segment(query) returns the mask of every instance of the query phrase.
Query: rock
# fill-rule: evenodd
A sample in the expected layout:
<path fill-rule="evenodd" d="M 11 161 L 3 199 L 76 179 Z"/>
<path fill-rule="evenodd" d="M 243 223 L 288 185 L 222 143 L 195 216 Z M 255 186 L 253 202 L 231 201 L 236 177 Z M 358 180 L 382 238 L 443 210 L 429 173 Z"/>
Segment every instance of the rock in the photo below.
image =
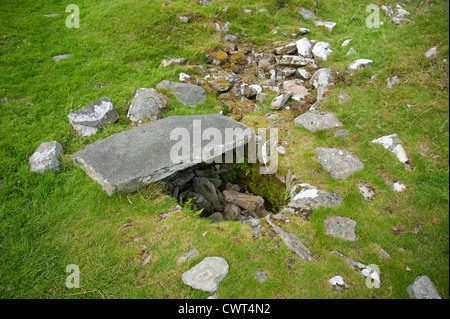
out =
<path fill-rule="evenodd" d="M 257 271 L 255 277 L 256 280 L 260 283 L 264 283 L 267 279 L 268 278 L 266 273 L 261 271 Z"/>
<path fill-rule="evenodd" d="M 178 101 L 190 107 L 195 107 L 199 103 L 205 102 L 206 96 L 206 91 L 202 87 L 189 83 L 171 82 L 173 81 L 163 80 L 156 85 L 156 89 L 164 89 L 169 91 L 174 94 Z"/>
<path fill-rule="evenodd" d="M 223 190 L 223 194 L 227 202 L 234 204 L 244 209 L 244 210 L 257 211 L 264 209 L 264 200 L 261 196 L 257 196 L 250 194 L 246 194 L 237 192 L 233 190 Z"/>
<path fill-rule="evenodd" d="M 304 19 L 315 19 L 316 17 L 316 15 L 311 11 L 304 8 L 301 8 L 300 11 L 300 13 Z"/>
<path fill-rule="evenodd" d="M 437 46 L 435 46 L 431 48 L 425 52 L 425 56 L 428 58 L 434 57 L 434 56 L 438 54 L 437 48 L 439 47 Z"/>
<path fill-rule="evenodd" d="M 347 138 L 348 134 L 348 131 L 344 129 L 339 129 L 335 131 L 334 135 L 335 137 L 339 137 L 344 139 Z"/>
<path fill-rule="evenodd" d="M 393 9 L 391 5 L 390 6 L 382 5 L 381 8 L 382 9 L 384 10 L 386 14 L 390 16 L 394 14 Z"/>
<path fill-rule="evenodd" d="M 324 232 L 327 235 L 334 237 L 340 238 L 351 241 L 356 241 L 357 239 L 355 232 L 355 230 L 357 223 L 351 219 L 346 217 L 332 216 L 325 219 L 324 224 L 325 225 Z"/>
<path fill-rule="evenodd" d="M 267 117 L 267 121 L 270 122 L 275 120 L 281 115 L 277 114 L 272 114 Z"/>
<path fill-rule="evenodd" d="M 229 34 L 226 34 L 225 36 L 224 34 L 224 40 L 231 43 L 236 43 L 240 40 L 239 39 L 236 35 Z"/>
<path fill-rule="evenodd" d="M 428 276 L 418 276 L 411 285 L 409 285 L 406 289 L 409 295 L 413 299 L 442 299 L 439 294 L 435 285 Z"/>
<path fill-rule="evenodd" d="M 355 41 L 352 39 L 348 39 L 344 41 L 341 46 L 344 47 L 348 45 L 349 43 Z"/>
<path fill-rule="evenodd" d="M 293 94 L 290 92 L 284 91 L 279 92 L 277 95 L 272 101 L 270 105 L 270 108 L 273 110 L 278 110 L 286 104 L 288 100 L 292 97 Z"/>
<path fill-rule="evenodd" d="M 346 54 L 346 56 L 352 55 L 353 54 L 357 54 L 357 52 L 352 46 Z"/>
<path fill-rule="evenodd" d="M 54 17 L 60 15 L 57 13 L 54 13 L 50 14 L 43 14 L 44 17 Z"/>
<path fill-rule="evenodd" d="M 328 55 L 329 55 L 334 52 L 331 50 L 331 46 L 329 43 L 321 41 L 322 42 L 317 42 L 312 50 L 312 54 L 316 57 L 320 58 L 324 60 L 327 60 Z"/>
<path fill-rule="evenodd" d="M 188 23 L 190 21 L 189 17 L 185 16 L 180 16 L 179 19 L 180 20 L 185 23 Z"/>
<path fill-rule="evenodd" d="M 404 191 L 406 188 L 407 187 L 403 184 L 398 182 L 394 182 L 392 186 L 393 186 L 393 188 L 394 192 L 398 193 Z"/>
<path fill-rule="evenodd" d="M 270 17 L 271 17 L 271 15 L 267 9 L 263 8 L 259 10 L 258 11 L 258 12 L 263 13 L 267 16 Z"/>
<path fill-rule="evenodd" d="M 298 46 L 297 45 L 295 42 L 293 42 L 283 46 L 275 48 L 275 53 L 278 55 L 286 55 L 295 54 L 297 51 Z"/>
<path fill-rule="evenodd" d="M 388 259 L 392 259 L 392 258 L 389 253 L 384 250 L 381 246 L 375 243 L 373 243 L 377 248 L 382 258 Z"/>
<path fill-rule="evenodd" d="M 221 222 L 225 221 L 224 220 L 222 213 L 218 212 L 216 212 L 206 218 L 210 220 L 214 223 Z"/>
<path fill-rule="evenodd" d="M 309 90 L 304 86 L 301 80 L 287 80 L 289 81 L 284 81 L 282 85 L 283 90 L 292 93 L 291 99 L 295 101 L 300 101 L 308 95 L 310 94 Z"/>
<path fill-rule="evenodd" d="M 171 100 L 159 93 L 155 89 L 149 88 L 141 88 L 137 90 L 136 94 L 131 103 L 130 107 L 128 111 L 127 118 L 131 121 L 140 124 L 145 120 L 152 121 L 158 120 L 162 117 L 162 113 L 167 107 L 170 101 Z"/>
<path fill-rule="evenodd" d="M 206 291 L 211 293 L 216 291 L 219 287 L 220 281 L 228 274 L 229 266 L 226 260 L 222 257 L 207 257 L 198 264 L 186 272 L 182 274 L 182 279 L 183 283 L 195 289 Z"/>
<path fill-rule="evenodd" d="M 68 116 L 69 121 L 72 126 L 80 135 L 84 136 L 88 136 L 92 135 L 96 133 L 98 128 L 106 126 L 106 124 L 116 121 L 119 117 L 116 109 L 109 97 L 105 97 L 98 100 L 79 110 L 69 113 Z"/>
<path fill-rule="evenodd" d="M 355 71 L 361 69 L 366 68 L 372 65 L 373 61 L 368 59 L 358 59 L 349 64 L 349 65 L 347 69 L 349 74 L 351 74 L 351 75 L 355 73 Z"/>
<path fill-rule="evenodd" d="M 332 31 L 333 29 L 336 25 L 336 23 L 328 21 L 314 21 L 314 24 L 317 26 L 322 26 L 326 27 L 329 31 Z"/>
<path fill-rule="evenodd" d="M 29 158 L 28 162 L 30 166 L 30 171 L 34 171 L 41 174 L 46 171 L 51 170 L 55 172 L 60 170 L 60 166 L 59 159 L 64 153 L 62 145 L 55 141 L 49 142 L 44 142 L 39 145 L 35 151 Z"/>
<path fill-rule="evenodd" d="M 249 98 L 249 99 L 254 97 L 258 94 L 262 92 L 262 90 L 263 90 L 261 86 L 257 84 L 251 85 L 249 85 L 245 83 L 244 82 L 241 86 L 241 95 L 245 97 L 245 98 Z"/>
<path fill-rule="evenodd" d="M 311 77 L 312 76 L 310 72 L 307 70 L 303 68 L 298 68 L 296 74 L 299 78 L 305 80 L 309 80 Z"/>
<path fill-rule="evenodd" d="M 354 172 L 362 170 L 364 168 L 364 164 L 355 157 L 353 153 L 345 150 L 333 148 L 317 147 L 315 151 L 321 164 L 334 178 L 339 179 L 345 179 L 351 175 Z"/>
<path fill-rule="evenodd" d="M 333 277 L 329 280 L 329 283 L 336 288 L 336 290 L 341 291 L 342 291 L 343 288 L 349 288 L 349 286 L 344 280 L 342 276 L 338 275 Z"/>
<path fill-rule="evenodd" d="M 357 185 L 359 190 L 362 195 L 364 200 L 370 202 L 372 202 L 372 199 L 375 195 L 374 188 L 369 185 L 367 185 L 360 183 L 358 184 Z"/>
<path fill-rule="evenodd" d="M 212 63 L 217 66 L 224 64 L 227 60 L 228 58 L 228 54 L 220 50 L 221 51 L 216 52 L 211 55 Z"/>
<path fill-rule="evenodd" d="M 276 150 L 278 153 L 283 155 L 286 154 L 286 150 L 284 146 L 280 146 L 276 147 Z"/>
<path fill-rule="evenodd" d="M 232 72 L 225 72 L 223 73 L 212 73 L 208 74 L 205 78 L 212 88 L 220 92 L 225 92 L 232 88 L 235 83 L 239 81 L 239 76 L 236 74 Z"/>
<path fill-rule="evenodd" d="M 270 215 L 267 215 L 266 218 L 267 222 L 271 225 L 275 232 L 277 233 L 288 248 L 305 260 L 310 261 L 315 261 L 309 250 L 301 241 L 298 237 L 291 233 L 283 229 L 279 226 L 275 224 L 271 221 Z"/>
<path fill-rule="evenodd" d="M 66 59 L 72 56 L 71 54 L 62 54 L 64 55 L 59 55 L 51 57 L 56 61 L 57 62 L 58 62 L 63 59 Z"/>
<path fill-rule="evenodd" d="M 301 27 L 299 29 L 300 34 L 306 34 L 310 32 L 310 29 Z"/>
<path fill-rule="evenodd" d="M 334 78 L 332 72 L 330 68 L 323 68 L 318 70 L 317 70 L 313 75 L 310 80 L 310 83 L 317 89 L 320 87 L 334 86 L 334 82 L 333 84 Z"/>
<path fill-rule="evenodd" d="M 344 102 L 348 100 L 351 99 L 351 96 L 344 92 L 342 92 L 341 94 L 340 92 L 339 99 L 338 103 L 341 104 L 346 103 Z"/>
<path fill-rule="evenodd" d="M 144 265 L 148 264 L 151 260 L 151 255 L 149 255 L 149 257 L 148 255 L 144 261 L 143 261 L 142 265 Z"/>
<path fill-rule="evenodd" d="M 307 207 L 317 208 L 320 207 L 336 207 L 341 205 L 343 201 L 343 197 L 337 194 L 321 190 L 314 186 L 306 183 L 301 183 L 293 186 L 290 191 L 290 196 L 291 200 L 287 207 L 295 209 L 304 209 Z M 300 191 L 296 190 L 300 187 Z"/>
<path fill-rule="evenodd" d="M 272 218 L 278 220 L 285 222 L 285 223 L 289 223 L 290 222 L 289 218 L 284 214 L 282 213 L 278 213 L 274 215 L 273 214 Z"/>
<path fill-rule="evenodd" d="M 405 150 L 397 134 L 395 133 L 390 135 L 380 137 L 380 138 L 373 140 L 372 143 L 381 144 L 384 148 L 388 150 L 395 155 L 396 155 L 399 161 L 407 165 L 409 160 Z"/>
<path fill-rule="evenodd" d="M 175 58 L 171 59 L 165 59 L 161 61 L 160 67 L 166 67 L 172 65 L 172 64 L 177 65 L 181 65 L 185 63 L 186 59 L 187 58 Z"/>
<path fill-rule="evenodd" d="M 201 215 L 204 216 L 208 216 L 214 213 L 215 211 L 214 207 L 211 202 L 202 195 L 200 193 L 190 192 L 187 195 L 184 199 L 189 200 L 187 199 L 192 199 L 191 203 L 192 205 L 192 209 L 195 211 L 203 210 Z M 180 197 L 184 197 L 181 194 Z"/>
<path fill-rule="evenodd" d="M 397 85 L 400 81 L 398 77 L 399 76 L 394 76 L 392 77 L 387 79 L 387 86 L 388 88 L 392 88 Z"/>
<path fill-rule="evenodd" d="M 192 184 L 196 193 L 200 194 L 212 204 L 216 203 L 219 199 L 217 193 L 216 187 L 214 185 L 208 178 L 204 177 L 194 177 L 192 181 Z"/>
<path fill-rule="evenodd" d="M 225 205 L 223 213 L 223 219 L 226 220 L 231 220 L 238 221 L 241 213 L 241 210 L 239 206 L 229 203 Z"/>
<path fill-rule="evenodd" d="M 281 70 L 281 76 L 284 78 L 288 77 L 292 75 L 296 72 L 297 69 L 293 67 L 286 67 Z"/>
<path fill-rule="evenodd" d="M 155 122 L 143 124 L 133 129 L 114 134 L 107 138 L 88 145 L 83 149 L 73 154 L 72 158 L 80 167 L 110 195 L 118 191 L 131 192 L 171 175 L 178 171 L 191 167 L 201 162 L 210 161 L 228 151 L 245 145 L 250 137 L 250 131 L 248 127 L 227 117 L 216 114 L 180 116 L 171 116 Z M 209 141 L 202 140 L 195 142 L 191 141 L 194 131 L 199 133 L 201 138 L 203 131 L 212 128 L 226 137 L 225 129 L 235 132 L 234 137 L 224 141 L 215 138 Z M 211 148 L 216 150 L 215 154 L 210 153 Z M 179 154 L 180 149 L 184 152 Z"/>
<path fill-rule="evenodd" d="M 305 66 L 312 63 L 314 61 L 311 59 L 300 56 L 294 55 L 284 55 L 279 58 L 278 58 L 277 62 L 279 65 L 294 66 L 294 67 Z"/>
<path fill-rule="evenodd" d="M 313 46 L 309 40 L 310 39 L 304 38 L 302 38 L 296 42 L 296 46 L 298 54 L 306 58 L 312 58 L 313 56 L 312 50 Z"/>
<path fill-rule="evenodd" d="M 304 113 L 297 117 L 294 121 L 296 125 L 301 125 L 307 129 L 312 132 L 319 130 L 324 130 L 342 126 L 342 124 L 337 118 L 334 114 L 323 111 L 317 110 L 309 111 Z"/>

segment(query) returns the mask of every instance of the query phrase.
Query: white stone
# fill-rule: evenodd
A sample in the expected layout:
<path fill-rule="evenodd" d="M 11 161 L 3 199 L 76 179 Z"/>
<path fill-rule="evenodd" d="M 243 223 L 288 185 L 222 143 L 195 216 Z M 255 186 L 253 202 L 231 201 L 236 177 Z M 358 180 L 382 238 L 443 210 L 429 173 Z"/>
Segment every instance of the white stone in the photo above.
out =
<path fill-rule="evenodd" d="M 348 68 L 348 72 L 351 74 L 355 73 L 356 70 L 369 67 L 371 64 L 372 66 L 373 61 L 369 59 L 358 59 L 349 64 Z"/>
<path fill-rule="evenodd" d="M 400 162 L 405 163 L 409 160 L 405 150 L 402 145 L 401 142 L 396 133 L 393 134 L 381 137 L 372 141 L 372 143 L 382 144 L 384 148 L 389 150 L 390 151 L 395 155 L 396 155 Z"/>
<path fill-rule="evenodd" d="M 310 41 L 306 38 L 302 38 L 296 42 L 296 45 L 298 54 L 302 56 L 307 58 L 311 58 L 313 57 L 312 53 L 312 49 L 313 47 Z"/>
<path fill-rule="evenodd" d="M 334 30 L 333 29 L 336 25 L 336 23 L 328 21 L 314 21 L 314 24 L 317 26 L 324 26 L 330 31 Z"/>
<path fill-rule="evenodd" d="M 48 170 L 59 171 L 59 159 L 63 154 L 63 150 L 62 145 L 55 141 L 50 142 L 45 142 L 41 143 L 35 151 L 30 157 L 28 161 L 30 165 L 30 171 L 34 171 L 42 174 L 43 173 Z"/>
<path fill-rule="evenodd" d="M 393 188 L 396 193 L 398 193 L 404 191 L 406 188 L 407 187 L 403 184 L 399 182 L 394 182 L 393 184 Z"/>
<path fill-rule="evenodd" d="M 312 50 L 312 54 L 316 57 L 318 57 L 324 60 L 327 60 L 328 55 L 329 55 L 334 52 L 331 50 L 331 46 L 329 43 L 321 41 L 315 44 L 313 49 Z"/>
<path fill-rule="evenodd" d="M 207 257 L 205 259 L 182 275 L 182 279 L 183 283 L 192 287 L 192 288 L 201 290 L 212 293 L 216 291 L 219 287 L 220 281 L 227 275 L 229 270 L 229 266 L 225 258 L 221 257 Z"/>
<path fill-rule="evenodd" d="M 341 46 L 343 47 L 347 46 L 350 42 L 355 41 L 352 39 L 348 39 L 344 41 Z"/>
<path fill-rule="evenodd" d="M 433 47 L 428 50 L 427 51 L 425 54 L 425 55 L 427 58 L 431 58 L 432 57 L 438 53 L 437 48 L 439 47 L 435 46 Z"/>

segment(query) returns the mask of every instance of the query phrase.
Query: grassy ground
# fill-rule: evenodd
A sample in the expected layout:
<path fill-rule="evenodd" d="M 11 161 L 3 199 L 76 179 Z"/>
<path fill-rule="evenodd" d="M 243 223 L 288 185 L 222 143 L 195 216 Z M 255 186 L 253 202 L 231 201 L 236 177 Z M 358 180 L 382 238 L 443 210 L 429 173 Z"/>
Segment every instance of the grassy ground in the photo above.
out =
<path fill-rule="evenodd" d="M 321 19 L 338 22 L 332 33 L 302 19 L 298 12 L 299 7 L 315 8 L 313 1 L 290 0 L 286 1 L 216 1 L 206 8 L 184 0 L 163 7 L 163 1 L 113 0 L 99 1 L 77 0 L 81 15 L 80 29 L 65 28 L 65 6 L 58 1 L 4 1 L 0 2 L 0 97 L 7 97 L 7 103 L 0 103 L 0 298 L 206 298 L 209 294 L 183 285 L 181 274 L 207 256 L 223 256 L 230 265 L 230 271 L 220 284 L 218 298 L 409 298 L 405 288 L 419 275 L 427 275 L 434 281 L 442 298 L 449 298 L 448 88 L 448 1 L 433 1 L 433 6 L 415 1 L 405 7 L 412 12 L 413 23 L 403 26 L 392 25 L 381 11 L 382 27 L 376 30 L 365 27 L 366 4 L 395 4 L 395 1 L 317 1 L 316 13 Z M 343 207 L 315 210 L 309 222 L 295 216 L 283 227 L 295 233 L 316 256 L 318 262 L 305 262 L 291 252 L 269 228 L 264 228 L 262 239 L 254 239 L 249 226 L 234 222 L 212 224 L 186 210 L 160 222 L 158 217 L 175 203 L 158 183 L 131 194 L 119 194 L 109 197 L 71 161 L 70 154 L 92 142 L 129 128 L 126 110 L 136 88 L 153 86 L 163 79 L 176 80 L 182 67 L 157 68 L 163 58 L 186 57 L 188 64 L 206 64 L 204 52 L 219 47 L 221 38 L 211 25 L 215 21 L 232 22 L 230 32 L 255 45 L 265 46 L 276 40 L 288 40 L 281 31 L 295 32 L 302 26 L 311 28 L 310 38 L 330 42 L 335 52 L 320 66 L 333 68 L 340 75 L 334 91 L 321 108 L 334 112 L 349 132 L 348 140 L 333 137 L 333 131 L 312 133 L 289 123 L 281 126 L 281 138 L 288 142 L 288 153 L 281 158 L 279 173 L 285 173 L 290 166 L 299 179 L 345 196 Z M 88 138 L 78 137 L 69 125 L 67 114 L 105 96 L 110 96 L 120 115 L 119 121 Z M 319 146 L 341 147 L 354 152 L 365 164 L 365 169 L 342 181 L 335 181 L 314 159 L 313 149 Z M 27 159 L 41 142 L 52 140 L 60 142 L 66 151 L 60 172 L 41 175 L 28 171 Z M 357 221 L 358 242 L 348 242 L 323 235 L 323 220 L 330 215 L 347 216 Z M 368 290 L 362 278 L 328 250 L 336 250 L 366 264 L 377 264 L 381 271 L 382 287 Z M 369 142 L 375 138 L 396 132 L 409 155 L 414 170 L 409 171 L 380 146 Z M 166 115 L 216 113 L 224 108 L 213 93 L 209 93 L 206 101 L 194 110 L 173 102 Z M 68 289 L 65 285 L 67 264 L 77 264 L 81 271 L 81 289 Z M 350 77 L 345 71 L 347 64 L 357 58 L 374 59 L 373 66 Z M 357 189 L 355 181 L 367 181 L 375 188 L 377 195 L 372 203 L 364 202 Z M 341 274 L 352 287 L 340 294 L 326 282 L 336 274 Z M 174 260 L 193 247 L 200 251 L 200 256 L 176 267 Z M 260 117 L 267 109 L 247 115 L 244 122 L 252 126 L 264 125 Z M 399 180 L 409 188 L 396 195 L 383 179 Z M 348 57 L 340 44 L 346 37 L 354 39 L 352 45 L 359 54 Z M 401 84 L 393 89 L 386 89 L 386 79 L 394 75 L 400 76 Z M 424 52 L 434 45 L 439 45 L 439 55 L 431 59 L 424 58 Z M 266 271 L 269 280 L 260 285 L 254 278 L 257 270 Z M 391 254 L 392 260 L 383 260 L 373 243 L 377 243 Z M 352 100 L 342 105 L 337 103 L 341 91 L 351 94 Z M 51 56 L 69 53 L 73 56 L 56 64 Z M 185 24 L 176 18 L 180 15 L 188 15 L 192 22 Z M 256 13 L 261 8 L 268 9 L 272 16 Z M 60 13 L 58 17 L 43 17 L 42 13 Z M 369 82 L 370 73 L 378 73 L 378 77 Z M 145 237 L 140 243 L 131 240 L 137 236 Z M 253 14 L 244 14 L 243 8 L 253 9 Z M 121 228 L 124 222 L 131 222 L 133 227 Z M 149 254 L 151 263 L 141 265 Z M 269 34 L 274 27 L 279 27 L 277 34 Z"/>

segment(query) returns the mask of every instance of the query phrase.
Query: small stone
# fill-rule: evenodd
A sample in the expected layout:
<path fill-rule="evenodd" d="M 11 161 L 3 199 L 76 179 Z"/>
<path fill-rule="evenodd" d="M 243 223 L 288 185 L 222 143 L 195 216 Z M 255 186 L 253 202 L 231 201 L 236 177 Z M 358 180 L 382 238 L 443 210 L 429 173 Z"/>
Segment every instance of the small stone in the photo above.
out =
<path fill-rule="evenodd" d="M 355 41 L 352 39 L 348 39 L 344 41 L 341 46 L 344 47 L 348 45 L 349 43 Z"/>
<path fill-rule="evenodd" d="M 54 17 L 60 15 L 57 13 L 54 13 L 50 14 L 43 14 L 44 17 Z"/>
<path fill-rule="evenodd" d="M 41 174 L 49 170 L 55 171 L 59 171 L 60 167 L 59 159 L 63 154 L 63 150 L 62 145 L 55 141 L 45 142 L 41 143 L 35 151 L 30 157 L 28 161 L 30 166 L 30 171 L 34 171 Z"/>
<path fill-rule="evenodd" d="M 400 81 L 398 76 L 394 76 L 392 77 L 387 79 L 387 86 L 388 88 L 392 88 L 397 85 Z"/>
<path fill-rule="evenodd" d="M 406 188 L 407 187 L 403 184 L 399 182 L 394 182 L 393 185 L 393 190 L 397 193 L 404 191 Z"/>
<path fill-rule="evenodd" d="M 315 19 L 316 17 L 316 15 L 311 11 L 304 8 L 301 8 L 300 13 L 304 19 Z"/>
<path fill-rule="evenodd" d="M 341 94 L 340 92 L 339 99 L 339 104 L 341 104 L 346 103 L 344 102 L 348 100 L 351 99 L 351 96 L 344 92 L 342 92 Z"/>
<path fill-rule="evenodd" d="M 256 280 L 260 283 L 264 283 L 267 279 L 268 277 L 266 273 L 261 271 L 257 271 L 255 277 Z"/>
<path fill-rule="evenodd" d="M 435 46 L 431 48 L 425 52 L 425 56 L 428 58 L 434 57 L 434 56 L 438 54 L 437 48 L 439 47 Z"/>
<path fill-rule="evenodd" d="M 310 39 L 304 38 L 302 38 L 296 42 L 296 46 L 298 54 L 302 56 L 307 58 L 311 58 L 313 57 L 313 53 L 312 52 L 313 46 L 309 40 Z"/>
<path fill-rule="evenodd" d="M 314 21 L 314 24 L 317 26 L 322 26 L 326 27 L 329 31 L 332 31 L 333 29 L 336 25 L 336 23 L 328 21 Z"/>
<path fill-rule="evenodd" d="M 349 286 L 344 280 L 342 276 L 338 275 L 333 277 L 329 280 L 329 282 L 330 284 L 336 288 L 336 290 L 340 291 L 344 288 L 349 288 Z"/>
<path fill-rule="evenodd" d="M 332 216 L 327 218 L 324 222 L 325 226 L 324 230 L 325 234 L 330 236 L 340 238 L 351 241 L 356 241 L 357 239 L 355 232 L 355 230 L 357 223 L 349 218 L 345 217 L 336 216 Z"/>
<path fill-rule="evenodd" d="M 314 186 L 307 183 L 301 183 L 293 186 L 290 191 L 290 195 L 291 199 L 287 207 L 293 209 L 292 213 L 296 214 L 297 210 L 301 213 L 311 213 L 310 208 L 327 207 L 337 207 L 341 205 L 343 201 L 343 197 L 337 194 L 321 190 Z M 297 191 L 298 188 L 301 191 Z"/>
<path fill-rule="evenodd" d="M 352 55 L 353 54 L 357 54 L 357 52 L 352 46 L 346 54 L 346 56 Z"/>
<path fill-rule="evenodd" d="M 143 240 L 144 238 L 144 236 L 136 236 L 138 237 L 134 237 L 133 240 L 135 242 L 139 242 Z"/>
<path fill-rule="evenodd" d="M 342 126 L 342 124 L 337 118 L 334 114 L 318 110 L 313 111 L 309 111 L 298 116 L 294 121 L 296 125 L 301 125 L 307 129 L 312 132 L 319 130 L 324 130 Z"/>
<path fill-rule="evenodd" d="M 399 161 L 407 165 L 409 160 L 405 150 L 401 142 L 401 141 L 396 133 L 393 134 L 381 137 L 372 141 L 372 143 L 380 144 L 384 146 L 383 147 L 391 152 L 395 155 L 396 155 Z"/>
<path fill-rule="evenodd" d="M 61 55 L 53 56 L 53 59 L 57 62 L 58 62 L 63 59 L 66 59 L 72 56 L 71 54 L 65 54 Z"/>
<path fill-rule="evenodd" d="M 348 73 L 353 74 L 356 72 L 354 71 L 361 69 L 366 68 L 372 65 L 373 61 L 368 59 L 358 59 L 349 64 L 348 69 Z"/>
<path fill-rule="evenodd" d="M 316 57 L 320 58 L 324 60 L 327 60 L 327 58 L 332 52 L 333 54 L 333 50 L 331 50 L 331 46 L 329 43 L 321 41 L 322 42 L 317 42 L 312 50 L 312 54 Z"/>
<path fill-rule="evenodd" d="M 180 20 L 185 23 L 188 23 L 190 21 L 189 17 L 185 16 L 180 16 L 179 19 Z"/>
<path fill-rule="evenodd" d="M 212 293 L 216 291 L 219 287 L 220 281 L 227 275 L 229 270 L 229 266 L 225 258 L 221 257 L 207 257 L 198 264 L 186 272 L 182 274 L 182 279 L 183 283 L 195 289 L 197 289 Z"/>
<path fill-rule="evenodd" d="M 290 222 L 289 218 L 284 214 L 282 213 L 278 213 L 274 215 L 273 214 L 272 218 L 278 220 L 285 222 L 285 223 L 289 223 Z"/>
<path fill-rule="evenodd" d="M 174 94 L 177 100 L 182 103 L 190 107 L 195 107 L 199 103 L 205 102 L 206 96 L 206 91 L 202 87 L 189 83 L 174 82 L 166 80 L 163 80 L 156 85 L 156 89 L 164 89 L 169 91 Z"/>
<path fill-rule="evenodd" d="M 183 65 L 186 60 L 186 58 L 175 58 L 171 59 L 165 59 L 161 61 L 160 67 L 167 67 L 173 64 L 176 65 Z"/>
<path fill-rule="evenodd" d="M 151 260 L 151 255 L 149 255 L 149 257 L 148 255 L 142 264 L 143 265 L 144 265 L 148 264 Z"/>
<path fill-rule="evenodd" d="M 231 220 L 238 221 L 241 213 L 241 211 L 240 207 L 234 204 L 229 203 L 225 205 L 223 213 L 223 219 L 226 220 Z"/>
<path fill-rule="evenodd" d="M 273 110 L 278 110 L 286 104 L 288 100 L 292 97 L 293 93 L 284 91 L 277 94 L 277 95 L 272 101 L 270 105 L 270 108 Z"/>
<path fill-rule="evenodd" d="M 344 129 L 337 129 L 334 134 L 335 137 L 339 137 L 345 139 L 346 139 L 348 135 L 348 131 Z"/>
<path fill-rule="evenodd" d="M 263 8 L 263 9 L 258 10 L 258 12 L 263 13 L 267 16 L 270 17 L 271 17 L 271 15 L 267 9 Z"/>
<path fill-rule="evenodd" d="M 299 31 L 302 35 L 306 34 L 310 32 L 310 29 L 301 27 L 300 26 Z"/>
<path fill-rule="evenodd" d="M 412 299 L 442 299 L 439 294 L 435 285 L 428 276 L 420 276 L 415 279 L 413 283 L 406 288 L 408 293 Z"/>
<path fill-rule="evenodd" d="M 179 265 L 187 260 L 197 257 L 199 255 L 199 251 L 195 249 L 192 249 L 192 250 L 182 255 L 177 259 L 175 264 L 178 265 Z"/>
<path fill-rule="evenodd" d="M 224 220 L 222 213 L 218 212 L 216 212 L 206 218 L 210 220 L 214 223 L 221 222 L 225 221 Z"/>
<path fill-rule="evenodd" d="M 363 198 L 365 201 L 372 202 L 372 199 L 375 195 L 375 193 L 372 186 L 367 185 L 363 184 L 359 184 L 357 185 L 360 192 L 363 196 Z"/>
<path fill-rule="evenodd" d="M 168 107 L 170 100 L 152 88 L 141 88 L 137 90 L 136 94 L 131 103 L 130 107 L 128 111 L 127 118 L 131 121 L 140 124 L 145 120 L 150 121 L 154 121 L 160 119 L 164 110 Z"/>

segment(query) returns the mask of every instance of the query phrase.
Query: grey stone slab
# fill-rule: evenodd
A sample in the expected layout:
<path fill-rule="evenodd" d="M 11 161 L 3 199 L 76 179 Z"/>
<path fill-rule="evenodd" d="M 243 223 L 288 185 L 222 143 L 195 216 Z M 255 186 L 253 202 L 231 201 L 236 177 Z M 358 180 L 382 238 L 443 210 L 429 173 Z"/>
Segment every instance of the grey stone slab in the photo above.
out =
<path fill-rule="evenodd" d="M 80 167 L 110 195 L 118 191 L 131 192 L 171 175 L 176 172 L 195 165 L 201 162 L 209 162 L 228 151 L 244 145 L 248 142 L 251 134 L 250 129 L 245 125 L 227 117 L 215 114 L 207 115 L 177 116 L 168 117 L 155 122 L 143 124 L 133 129 L 115 134 L 105 139 L 88 145 L 83 149 L 73 154 L 72 158 Z M 205 140 L 200 140 L 206 129 L 214 131 L 220 136 Z M 194 130 L 197 138 L 193 138 Z M 180 152 L 183 148 L 187 152 Z M 235 135 L 231 136 L 233 131 Z"/>
<path fill-rule="evenodd" d="M 355 232 L 355 230 L 357 223 L 351 219 L 346 217 L 336 216 L 332 216 L 324 220 L 325 225 L 324 230 L 325 234 L 334 237 L 340 238 L 351 241 L 356 241 L 357 239 Z"/>
<path fill-rule="evenodd" d="M 287 207 L 294 208 L 302 208 L 308 206 L 313 208 L 324 207 L 336 207 L 341 205 L 343 201 L 343 196 L 333 193 L 321 190 L 314 186 L 306 183 L 302 183 L 293 186 L 290 192 L 291 200 Z"/>
<path fill-rule="evenodd" d="M 321 164 L 334 178 L 339 179 L 345 179 L 351 175 L 354 172 L 362 170 L 364 167 L 363 163 L 357 159 L 353 153 L 345 150 L 333 148 L 317 147 L 315 151 Z"/>
<path fill-rule="evenodd" d="M 415 279 L 413 283 L 406 288 L 408 293 L 412 299 L 442 299 L 438 293 L 437 288 L 428 276 L 420 276 Z"/>
<path fill-rule="evenodd" d="M 307 129 L 312 132 L 319 130 L 323 130 L 330 129 L 343 126 L 342 124 L 337 118 L 334 114 L 327 112 L 318 110 L 309 111 L 304 113 L 297 117 L 294 121 L 297 125 L 301 125 Z"/>
<path fill-rule="evenodd" d="M 182 279 L 183 283 L 195 289 L 206 291 L 211 293 L 216 291 L 219 287 L 220 281 L 227 275 L 229 270 L 229 266 L 225 258 L 221 257 L 207 257 L 198 264 L 189 270 L 182 274 Z"/>
<path fill-rule="evenodd" d="M 199 103 L 205 101 L 206 97 L 206 91 L 201 87 L 190 83 L 174 82 L 166 80 L 163 80 L 156 85 L 156 88 L 160 89 L 164 89 L 169 91 L 174 94 L 178 101 L 190 107 L 195 107 Z"/>

